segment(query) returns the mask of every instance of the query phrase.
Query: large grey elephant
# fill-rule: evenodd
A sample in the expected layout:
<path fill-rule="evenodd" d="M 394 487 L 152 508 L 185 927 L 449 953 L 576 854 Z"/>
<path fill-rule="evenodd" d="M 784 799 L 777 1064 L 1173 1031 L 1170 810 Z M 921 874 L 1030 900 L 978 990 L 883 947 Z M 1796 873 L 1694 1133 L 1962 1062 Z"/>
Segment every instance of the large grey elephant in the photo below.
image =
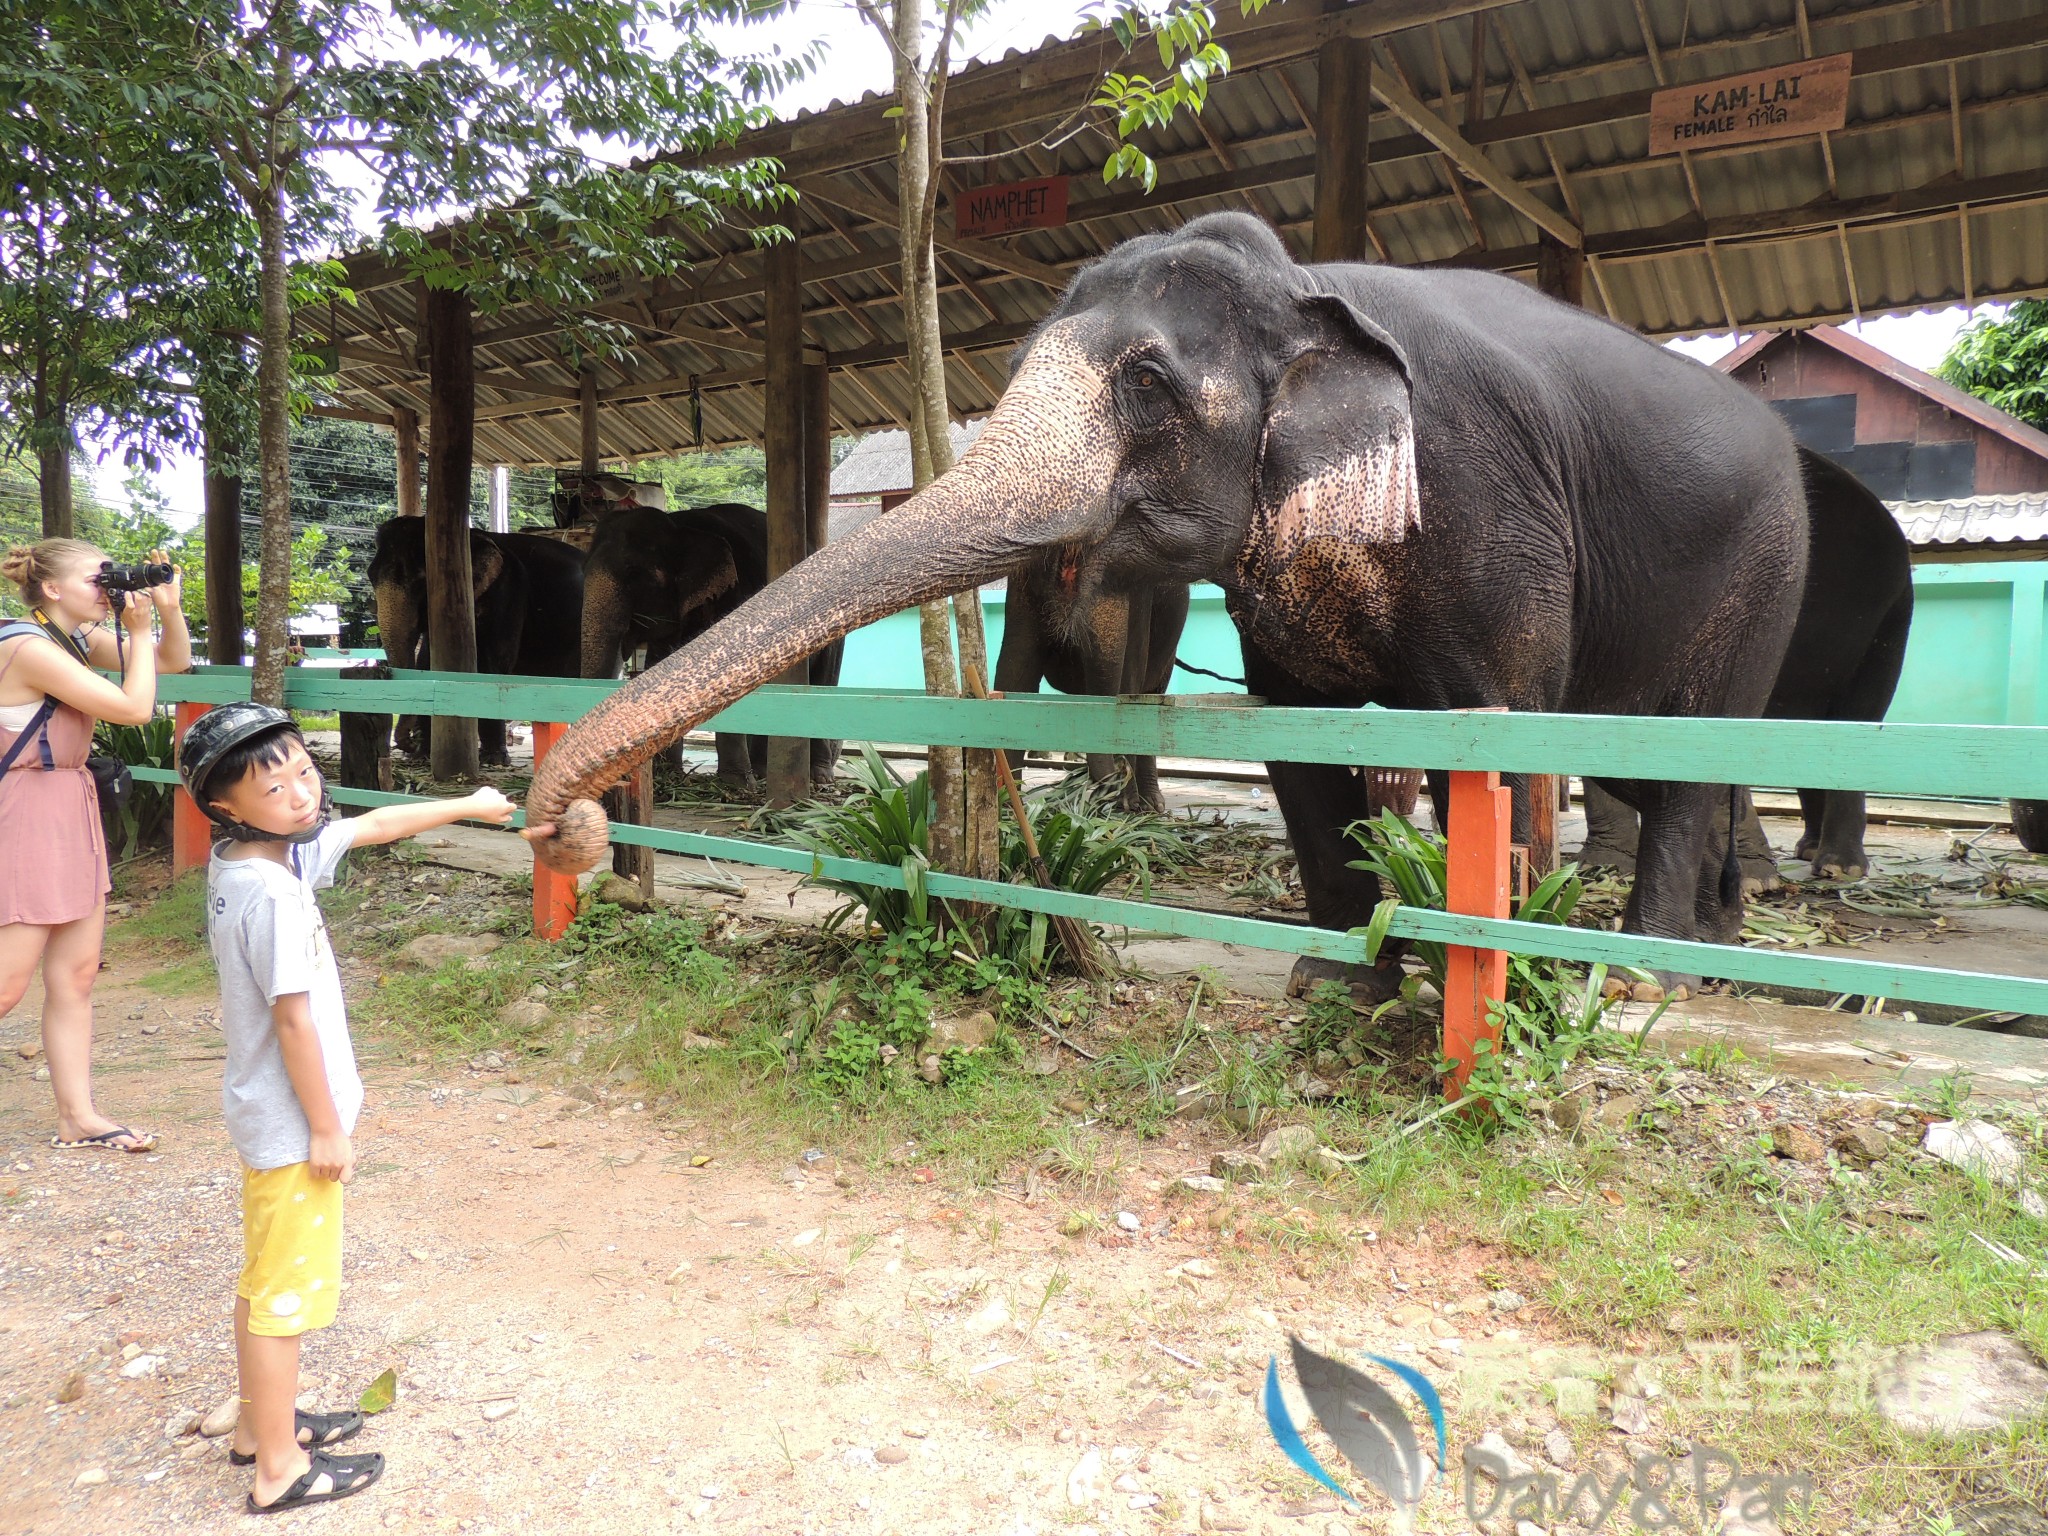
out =
<path fill-rule="evenodd" d="M 1188 583 L 1144 584 L 1130 591 L 1099 590 L 1087 605 L 1075 600 L 1083 578 L 1078 551 L 1057 551 L 1030 564 L 1010 580 L 1005 607 L 1003 639 L 995 669 L 995 688 L 1006 693 L 1035 693 L 1043 679 L 1063 693 L 1109 695 L 1166 692 L 1190 605 Z M 1123 809 L 1164 811 L 1154 755 L 1131 755 L 1126 778 L 1114 754 L 1088 754 L 1087 772 L 1097 786 L 1122 781 L 1118 800 Z M 1013 765 L 1021 765 L 1021 753 L 1011 753 Z"/>
<path fill-rule="evenodd" d="M 725 502 L 676 511 L 627 509 L 597 521 L 586 560 L 581 637 L 581 674 L 595 679 L 616 677 L 625 661 L 644 648 L 651 667 L 725 617 L 766 585 L 766 524 L 763 512 L 743 504 Z M 746 787 L 766 771 L 766 738 L 722 732 L 715 737 L 719 778 Z M 843 647 L 836 641 L 809 659 L 809 679 L 816 686 L 836 686 Z M 812 781 L 821 788 L 833 779 L 840 743 L 814 739 L 811 749 Z"/>
<path fill-rule="evenodd" d="M 581 551 L 564 541 L 516 533 L 496 534 L 472 528 L 469 532 L 477 663 L 479 672 L 529 676 L 578 677 L 584 559 Z M 380 524 L 368 574 L 375 596 L 381 642 L 391 667 L 432 668 L 427 632 L 425 518 L 401 516 Z M 480 758 L 485 765 L 505 766 L 509 762 L 503 720 L 479 720 Z M 401 721 L 400 744 L 423 747 L 415 728 Z"/>
<path fill-rule="evenodd" d="M 1773 719 L 1881 721 L 1890 706 L 1903 665 L 1913 609 L 1910 546 L 1886 506 L 1854 475 L 1817 452 L 1801 447 L 1799 453 L 1807 494 L 1808 556 L 1804 591 L 1794 632 L 1763 713 Z M 1860 791 L 1799 789 L 1804 828 L 1794 854 L 1820 876 L 1854 880 L 1867 875 L 1866 796 Z M 1635 814 L 1593 781 L 1586 785 L 1587 838 L 1579 859 L 1590 865 L 1632 870 L 1636 849 Z M 1778 882 L 1777 863 L 1747 795 L 1737 845 L 1746 885 L 1767 889 Z"/>
<path fill-rule="evenodd" d="M 1775 413 L 1736 384 L 1615 325 L 1496 274 L 1365 265 L 1297 265 L 1268 226 L 1244 214 L 1214 214 L 1128 242 L 1083 270 L 1025 345 L 998 408 L 957 466 L 912 499 L 814 557 L 581 720 L 537 773 L 527 801 L 541 858 L 562 871 L 590 868 L 606 845 L 596 793 L 682 732 L 834 637 L 920 601 L 963 590 L 1071 545 L 1087 551 L 1075 601 L 1146 583 L 1215 580 L 1224 586 L 1253 692 L 1284 705 L 1507 708 L 1653 715 L 1756 716 L 1768 696 L 1795 621 L 1806 568 L 1804 497 L 1793 441 Z M 1628 930 L 1687 939 L 1731 937 L 1740 906 L 1725 867 L 1726 785 L 1641 781 L 1621 790 L 1643 815 L 1642 850 L 1624 921 Z M 1343 930 L 1366 924 L 1381 893 L 1344 835 L 1364 809 L 1364 782 L 1344 765 L 1269 763 L 1314 923 Z M 1385 954 L 1379 968 L 1347 979 L 1383 996 L 1400 973 Z M 1294 975 L 1303 984 L 1332 967 L 1303 961 Z"/>

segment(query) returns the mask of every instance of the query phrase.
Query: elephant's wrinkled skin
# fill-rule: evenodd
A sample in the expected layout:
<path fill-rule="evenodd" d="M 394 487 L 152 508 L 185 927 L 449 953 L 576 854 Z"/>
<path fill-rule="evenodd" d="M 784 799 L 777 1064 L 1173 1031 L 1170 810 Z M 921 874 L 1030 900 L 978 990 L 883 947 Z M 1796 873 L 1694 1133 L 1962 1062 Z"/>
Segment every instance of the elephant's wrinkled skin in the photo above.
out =
<path fill-rule="evenodd" d="M 527 800 L 542 857 L 559 869 L 587 869 L 604 851 L 603 815 L 590 797 L 678 734 L 829 639 L 922 600 L 962 590 L 1065 546 L 1086 551 L 1075 601 L 1145 583 L 1218 580 L 1243 638 L 1249 689 L 1277 703 L 1743 716 L 1762 709 L 1794 622 L 1806 564 L 1803 499 L 1792 440 L 1773 412 L 1731 381 L 1616 326 L 1501 277 L 1470 271 L 1296 265 L 1268 227 L 1243 214 L 1214 214 L 1167 235 L 1140 236 L 1084 269 L 1024 347 L 1002 401 L 957 467 L 906 503 L 822 552 L 583 719 L 545 761 Z M 1646 821 L 1627 927 L 1673 937 L 1723 936 L 1736 913 L 1718 896 L 1721 851 L 1713 829 L 1725 786 L 1646 782 L 1629 788 Z M 1351 868 L 1343 828 L 1364 812 L 1364 785 L 1347 766 L 1269 764 L 1315 923 L 1343 929 L 1366 923 L 1380 893 L 1373 877 Z"/>
<path fill-rule="evenodd" d="M 1064 693 L 1107 695 L 1166 692 L 1190 601 L 1186 582 L 1142 587 L 1128 593 L 1103 591 L 1085 608 L 1072 599 L 1082 579 L 1078 552 L 1057 551 L 1033 562 L 1009 581 L 1003 639 L 995 670 L 995 688 L 1006 693 L 1034 693 L 1042 680 Z M 1164 811 L 1155 756 L 1134 754 L 1118 797 L 1123 809 Z M 1088 754 L 1087 771 L 1097 786 L 1117 782 L 1121 776 L 1114 754 Z M 1011 753 L 1012 764 L 1021 767 L 1022 753 Z"/>
<path fill-rule="evenodd" d="M 766 585 L 766 520 L 761 510 L 728 502 L 670 512 L 633 508 L 597 522 L 586 561 L 582 616 L 581 671 L 584 677 L 616 678 L 625 660 L 644 646 L 650 668 L 724 618 Z M 735 785 L 746 785 L 765 772 L 767 738 L 718 733 L 718 774 Z M 837 685 L 843 646 L 835 642 L 809 660 L 809 679 L 816 687 Z M 811 775 L 821 787 L 832 779 L 840 743 L 814 739 L 811 749 Z"/>
<path fill-rule="evenodd" d="M 1889 510 L 1856 476 L 1804 446 L 1799 451 L 1807 494 L 1808 548 L 1806 583 L 1794 632 L 1763 714 L 1772 719 L 1881 721 L 1888 710 L 1901 672 L 1913 610 L 1910 546 Z M 1856 880 L 1868 872 L 1865 795 L 1857 791 L 1799 789 L 1805 829 L 1795 851 L 1818 875 Z M 1580 855 L 1584 863 L 1627 869 L 1632 865 L 1636 841 L 1633 815 L 1593 782 L 1587 785 L 1588 840 Z M 1737 840 L 1746 882 L 1766 887 L 1776 884 L 1776 864 L 1752 804 L 1747 806 Z"/>
<path fill-rule="evenodd" d="M 574 546 L 559 540 L 514 533 L 498 534 L 470 529 L 470 554 L 478 671 L 488 673 L 562 677 L 579 676 L 583 556 Z M 381 640 L 390 666 L 430 669 L 426 605 L 425 518 L 395 517 L 380 525 L 368 573 L 375 595 Z M 503 767 L 508 763 L 503 720 L 478 720 L 482 763 Z"/>

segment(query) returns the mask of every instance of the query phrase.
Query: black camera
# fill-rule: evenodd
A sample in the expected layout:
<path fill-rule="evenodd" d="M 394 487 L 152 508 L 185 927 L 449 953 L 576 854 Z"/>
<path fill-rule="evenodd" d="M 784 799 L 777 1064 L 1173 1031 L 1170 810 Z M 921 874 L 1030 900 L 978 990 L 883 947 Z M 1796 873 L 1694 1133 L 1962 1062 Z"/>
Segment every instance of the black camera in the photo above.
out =
<path fill-rule="evenodd" d="M 121 609 L 129 592 L 145 590 L 171 582 L 174 575 L 173 566 L 164 562 L 149 562 L 130 564 L 102 561 L 96 583 L 108 596 L 110 604 L 117 612 Z"/>

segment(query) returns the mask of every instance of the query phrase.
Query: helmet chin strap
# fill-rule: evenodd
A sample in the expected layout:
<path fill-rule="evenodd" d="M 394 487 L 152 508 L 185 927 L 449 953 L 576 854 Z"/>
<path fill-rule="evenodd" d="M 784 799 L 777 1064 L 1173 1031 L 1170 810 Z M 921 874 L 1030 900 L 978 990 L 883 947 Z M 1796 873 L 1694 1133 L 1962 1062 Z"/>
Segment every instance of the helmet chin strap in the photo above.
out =
<path fill-rule="evenodd" d="M 263 831 L 210 810 L 209 815 L 218 829 L 228 840 L 240 842 L 278 842 L 296 845 L 309 843 L 317 839 L 332 818 L 334 806 L 330 793 L 323 779 L 318 819 L 313 826 L 301 832 L 286 834 Z"/>

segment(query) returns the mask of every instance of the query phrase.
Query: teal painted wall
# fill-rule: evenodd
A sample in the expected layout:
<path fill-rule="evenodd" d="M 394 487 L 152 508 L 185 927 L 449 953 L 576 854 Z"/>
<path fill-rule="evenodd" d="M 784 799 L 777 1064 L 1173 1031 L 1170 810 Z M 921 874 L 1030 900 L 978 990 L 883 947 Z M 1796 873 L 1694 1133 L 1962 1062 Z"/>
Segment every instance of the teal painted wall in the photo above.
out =
<path fill-rule="evenodd" d="M 2048 724 L 2048 673 L 2041 656 L 2048 605 L 2048 562 L 1928 564 L 1914 568 L 1915 612 L 1905 665 L 1889 719 L 1914 723 Z M 915 611 L 896 614 L 848 637 L 842 684 L 855 689 L 923 687 Z M 1241 649 L 1218 588 L 1204 583 L 1193 590 L 1188 624 L 1178 654 L 1181 659 L 1234 678 L 1243 674 Z M 1241 687 L 1176 670 L 1169 691 L 1176 693 L 1242 692 Z M 984 596 L 992 661 L 1000 648 L 1004 607 L 1002 595 Z"/>

